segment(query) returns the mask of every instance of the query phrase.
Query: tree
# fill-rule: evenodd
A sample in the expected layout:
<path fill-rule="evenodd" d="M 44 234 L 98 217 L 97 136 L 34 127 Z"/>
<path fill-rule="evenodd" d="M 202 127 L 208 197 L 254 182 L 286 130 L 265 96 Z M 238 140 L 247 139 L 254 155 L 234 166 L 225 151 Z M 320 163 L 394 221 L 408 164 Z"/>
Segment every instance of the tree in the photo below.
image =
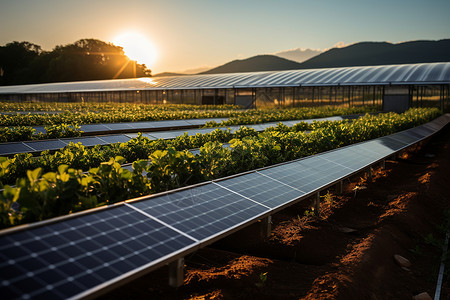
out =
<path fill-rule="evenodd" d="M 122 47 L 116 46 L 111 43 L 107 43 L 96 39 L 82 39 L 74 43 L 64 46 L 57 46 L 49 55 L 47 71 L 43 76 L 43 82 L 68 81 L 108 79 L 117 78 L 132 78 L 137 77 L 150 76 L 151 72 L 144 65 L 131 61 L 125 55 Z"/>
<path fill-rule="evenodd" d="M 32 43 L 26 41 L 22 42 L 15 41 L 0 47 L 0 84 L 3 85 L 17 84 L 28 83 L 30 76 L 30 65 L 37 57 L 43 53 L 41 47 Z"/>
<path fill-rule="evenodd" d="M 46 52 L 42 51 L 40 46 L 27 42 L 12 42 L 0 48 L 0 85 L 5 85 L 31 83 L 111 79 L 116 78 L 130 78 L 151 76 L 151 71 L 144 65 L 131 60 L 125 55 L 122 47 L 95 39 L 81 39 L 72 44 L 61 46 L 57 46 L 50 52 Z"/>

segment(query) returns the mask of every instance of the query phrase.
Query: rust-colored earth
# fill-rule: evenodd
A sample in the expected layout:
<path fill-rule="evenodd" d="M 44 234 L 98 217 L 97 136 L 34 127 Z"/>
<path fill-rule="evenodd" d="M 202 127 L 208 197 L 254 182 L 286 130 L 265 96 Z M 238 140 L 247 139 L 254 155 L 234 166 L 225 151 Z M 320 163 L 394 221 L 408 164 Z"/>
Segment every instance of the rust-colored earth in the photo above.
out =
<path fill-rule="evenodd" d="M 372 182 L 361 174 L 344 183 L 344 194 L 338 195 L 331 189 L 329 195 L 323 197 L 320 216 L 305 217 L 305 210 L 310 211 L 307 203 L 297 204 L 273 216 L 273 229 L 270 239 L 261 237 L 258 223 L 185 258 L 186 267 L 185 284 L 177 289 L 168 286 L 167 267 L 162 268 L 104 295 L 102 299 L 410 299 L 419 293 L 426 292 L 433 297 L 442 253 L 444 212 L 450 208 L 450 128 L 445 129 L 422 147 L 403 154 L 398 160 L 387 160 L 385 169 L 375 168 Z M 450 265 L 447 270 L 440 299 L 450 299 Z M 412 264 L 407 270 L 397 265 L 393 257 L 396 253 L 410 260 Z"/>

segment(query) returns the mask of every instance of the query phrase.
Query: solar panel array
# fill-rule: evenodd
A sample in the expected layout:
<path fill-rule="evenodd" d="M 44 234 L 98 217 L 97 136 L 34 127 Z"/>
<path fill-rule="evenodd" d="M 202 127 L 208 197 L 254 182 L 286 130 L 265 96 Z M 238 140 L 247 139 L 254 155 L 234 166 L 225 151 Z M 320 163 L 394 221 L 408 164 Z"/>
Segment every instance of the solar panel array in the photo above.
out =
<path fill-rule="evenodd" d="M 210 243 L 236 230 L 298 201 L 397 152 L 434 134 L 450 121 L 450 115 L 445 115 L 428 124 L 388 136 L 286 163 L 214 181 L 125 202 L 108 208 L 97 209 L 29 226 L 0 232 L 0 294 L 6 299 L 19 299 L 80 298 L 98 293 L 109 286 L 158 267 Z"/>
<path fill-rule="evenodd" d="M 204 119 L 197 119 L 175 120 L 150 121 L 118 123 L 110 123 L 88 124 L 80 125 L 80 130 L 86 133 L 95 134 L 106 134 L 110 132 L 138 131 L 161 130 L 169 128 L 201 126 L 205 125 L 208 122 L 214 121 L 218 123 L 229 119 L 225 118 L 206 118 Z M 40 132 L 45 133 L 46 131 L 44 126 L 35 126 L 36 132 Z"/>
<path fill-rule="evenodd" d="M 377 85 L 400 84 L 450 84 L 450 63 L 444 62 L 442 63 L 428 63 L 393 65 L 366 66 L 293 70 L 260 72 L 215 74 L 143 78 L 131 79 L 102 80 L 92 81 L 23 85 L 0 87 L 0 94 L 6 94 L 86 92 L 119 91 L 154 90 L 206 89 L 225 88 L 287 87 L 296 86 L 324 86 L 347 85 Z"/>
<path fill-rule="evenodd" d="M 4 143 L 0 143 L 0 156 L 11 155 L 21 153 L 35 153 L 47 150 L 53 151 L 63 148 L 71 143 L 80 143 L 85 146 L 106 145 L 119 142 L 122 143 L 128 142 L 129 140 L 138 136 L 138 133 L 128 133 L 124 134 L 119 134 L 92 136 L 72 138 L 66 138 L 49 140 L 31 141 Z M 173 139 L 186 133 L 189 137 L 198 134 L 203 134 L 211 132 L 218 128 L 194 128 L 196 129 L 179 130 L 159 131 L 141 134 L 151 140 L 164 139 Z M 328 118 L 304 120 L 284 121 L 282 123 L 288 126 L 292 126 L 302 121 L 310 123 L 314 121 L 323 121 L 328 120 L 332 121 L 337 120 L 342 120 L 342 117 L 330 117 Z M 270 122 L 270 123 L 250 125 L 244 125 L 247 127 L 253 128 L 258 131 L 262 131 L 270 127 L 275 126 L 280 122 Z M 221 127 L 222 131 L 230 128 L 233 133 L 243 125 L 235 125 L 237 126 Z M 174 123 L 174 128 L 177 123 L 181 127 L 182 127 L 181 123 L 173 121 L 169 121 Z M 225 119 L 208 119 L 211 121 L 213 120 L 217 122 Z M 167 126 L 168 122 L 163 125 L 160 126 Z M 140 128 L 137 124 L 135 128 Z M 108 126 L 115 125 L 113 124 L 108 124 Z"/>

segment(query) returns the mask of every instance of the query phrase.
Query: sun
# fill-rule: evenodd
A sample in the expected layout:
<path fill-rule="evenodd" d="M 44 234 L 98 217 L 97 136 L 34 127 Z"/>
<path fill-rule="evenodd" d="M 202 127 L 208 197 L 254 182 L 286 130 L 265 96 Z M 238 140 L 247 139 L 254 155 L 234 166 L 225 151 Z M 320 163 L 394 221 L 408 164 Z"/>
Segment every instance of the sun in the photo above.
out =
<path fill-rule="evenodd" d="M 155 61 L 157 56 L 156 49 L 155 47 L 147 37 L 139 33 L 135 32 L 128 32 L 119 35 L 113 39 L 113 44 L 123 47 L 124 52 L 126 56 L 133 60 L 137 61 L 137 63 L 144 64 L 150 68 Z"/>

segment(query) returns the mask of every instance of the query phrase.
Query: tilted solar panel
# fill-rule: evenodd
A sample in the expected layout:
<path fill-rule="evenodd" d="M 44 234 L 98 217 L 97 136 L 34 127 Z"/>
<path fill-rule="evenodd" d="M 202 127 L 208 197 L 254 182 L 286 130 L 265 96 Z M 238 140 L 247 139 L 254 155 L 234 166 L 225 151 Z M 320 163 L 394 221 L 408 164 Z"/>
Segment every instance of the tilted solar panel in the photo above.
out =
<path fill-rule="evenodd" d="M 88 214 L 44 226 L 17 232 L 9 235 L 0 235 L 0 293 L 4 299 L 64 299 L 83 293 L 99 285 L 116 280 L 128 272 L 136 272 L 153 264 L 168 255 L 181 250 L 194 244 L 193 240 L 167 227 L 129 207 L 121 206 Z"/>
<path fill-rule="evenodd" d="M 21 142 L 12 142 L 10 143 L 4 143 L 0 144 L 0 155 L 10 155 L 14 154 L 19 153 L 33 152 L 35 150 Z"/>
<path fill-rule="evenodd" d="M 45 140 L 41 141 L 33 141 L 25 142 L 23 143 L 32 148 L 36 151 L 53 150 L 64 148 L 67 144 L 60 140 Z"/>
<path fill-rule="evenodd" d="M 129 204 L 155 217 L 200 241 L 210 238 L 224 231 L 228 230 L 269 211 L 268 207 L 253 201 L 219 186 L 219 185 L 212 183 L 207 184 L 174 193 L 167 194 L 159 197 L 154 197 L 147 200 Z"/>
<path fill-rule="evenodd" d="M 251 173 L 216 182 L 217 184 L 242 195 L 272 208 L 272 209 L 299 198 L 304 195 L 304 192 L 284 184 L 280 181 L 273 179 L 258 172 Z"/>
<path fill-rule="evenodd" d="M 71 142 L 77 144 L 75 143 L 80 143 L 85 146 L 89 146 L 102 145 L 107 144 L 106 142 L 102 140 L 97 137 L 82 137 L 78 138 L 70 138 L 60 139 L 64 142 L 69 143 Z"/>
<path fill-rule="evenodd" d="M 97 137 L 109 144 L 116 143 L 124 143 L 129 141 L 131 139 L 125 135 L 106 135 L 104 136 L 99 136 Z"/>

